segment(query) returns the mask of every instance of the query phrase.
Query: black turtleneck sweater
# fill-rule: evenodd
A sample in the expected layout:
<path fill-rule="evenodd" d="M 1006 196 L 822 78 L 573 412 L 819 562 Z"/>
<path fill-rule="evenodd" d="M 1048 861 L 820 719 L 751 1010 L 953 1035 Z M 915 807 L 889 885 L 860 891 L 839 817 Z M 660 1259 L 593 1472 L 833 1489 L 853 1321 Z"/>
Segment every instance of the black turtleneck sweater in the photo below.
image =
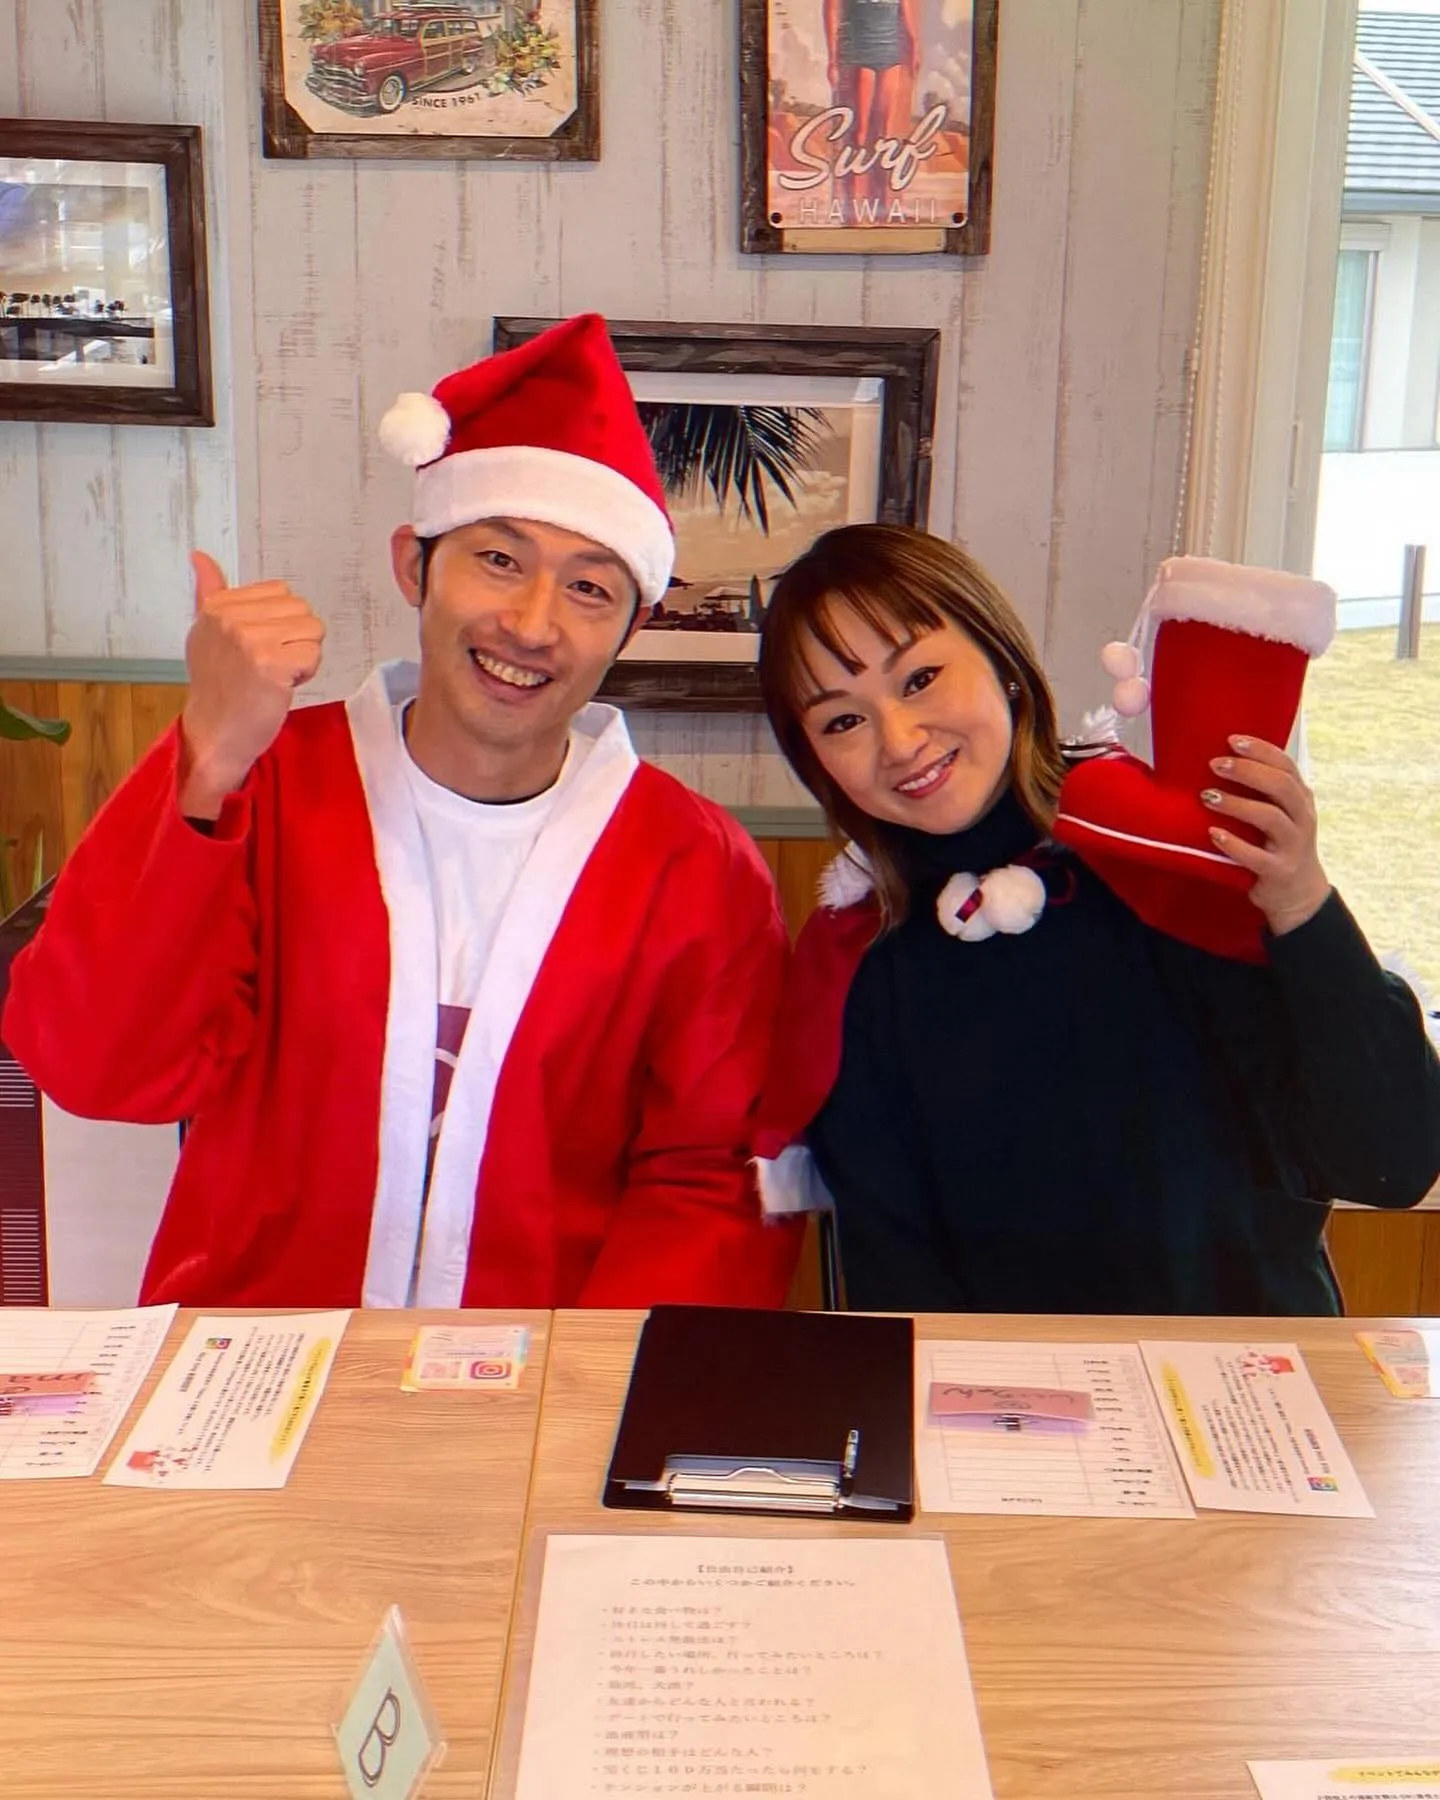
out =
<path fill-rule="evenodd" d="M 1009 797 L 974 828 L 946 839 L 897 830 L 893 841 L 913 879 L 911 916 L 866 954 L 847 1002 L 840 1077 L 809 1138 L 835 1202 L 848 1304 L 866 1310 L 1081 1313 L 1320 1314 L 1341 1310 L 1321 1236 L 1332 1197 L 1398 1209 L 1418 1202 L 1440 1171 L 1440 1069 L 1411 990 L 1382 971 L 1338 895 L 1305 925 L 1269 942 L 1267 967 L 1221 960 L 1148 929 L 1077 859 L 1055 848 L 1041 868 L 1051 900 L 1030 932 L 963 944 L 940 929 L 933 903 L 951 872 L 985 873 L 1036 849 L 1037 832 Z"/>

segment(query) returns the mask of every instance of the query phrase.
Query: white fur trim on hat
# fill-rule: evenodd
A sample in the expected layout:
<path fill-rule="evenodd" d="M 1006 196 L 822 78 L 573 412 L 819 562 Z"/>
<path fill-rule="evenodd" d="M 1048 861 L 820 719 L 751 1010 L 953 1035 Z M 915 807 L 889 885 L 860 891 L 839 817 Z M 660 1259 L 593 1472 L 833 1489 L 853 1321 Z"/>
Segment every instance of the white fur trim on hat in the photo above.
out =
<path fill-rule="evenodd" d="M 865 899 L 874 889 L 873 871 L 867 857 L 857 845 L 850 843 L 830 862 L 822 873 L 818 884 L 820 904 L 829 910 L 836 911 L 845 909 Z"/>
<path fill-rule="evenodd" d="M 427 538 L 488 518 L 511 518 L 547 524 L 578 533 L 602 545 L 622 559 L 635 578 L 644 604 L 655 605 L 666 593 L 675 557 L 674 535 L 664 511 L 626 477 L 603 463 L 558 450 L 520 445 L 455 452 L 416 471 L 412 523 L 417 534 Z"/>
<path fill-rule="evenodd" d="M 443 405 L 429 393 L 410 392 L 400 394 L 379 422 L 378 439 L 386 452 L 413 469 L 441 456 L 449 441 L 451 426 L 450 416 Z"/>
<path fill-rule="evenodd" d="M 1322 582 L 1288 572 L 1249 567 L 1201 557 L 1172 557 L 1162 563 L 1149 609 L 1152 618 L 1200 622 L 1295 646 L 1315 658 L 1327 649 L 1335 633 L 1336 591 Z"/>

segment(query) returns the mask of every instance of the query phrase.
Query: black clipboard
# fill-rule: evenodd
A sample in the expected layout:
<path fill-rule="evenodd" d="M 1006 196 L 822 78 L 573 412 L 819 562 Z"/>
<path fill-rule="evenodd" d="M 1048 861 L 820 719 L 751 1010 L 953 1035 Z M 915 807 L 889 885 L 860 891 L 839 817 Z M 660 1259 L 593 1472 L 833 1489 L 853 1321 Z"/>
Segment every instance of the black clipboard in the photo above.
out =
<path fill-rule="evenodd" d="M 913 1322 L 907 1317 L 659 1306 L 643 1327 L 603 1495 L 606 1507 L 851 1517 L 896 1522 L 913 1518 Z"/>

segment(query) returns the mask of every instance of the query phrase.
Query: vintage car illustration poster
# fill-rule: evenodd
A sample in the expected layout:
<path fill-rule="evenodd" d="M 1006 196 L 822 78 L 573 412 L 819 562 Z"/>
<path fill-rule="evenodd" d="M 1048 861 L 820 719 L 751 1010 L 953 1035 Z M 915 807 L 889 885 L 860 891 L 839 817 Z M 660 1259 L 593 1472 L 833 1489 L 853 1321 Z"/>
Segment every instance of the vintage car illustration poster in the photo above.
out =
<path fill-rule="evenodd" d="M 285 103 L 311 133 L 346 137 L 551 139 L 573 119 L 578 107 L 582 0 L 454 0 L 450 3 L 393 3 L 389 0 L 278 0 Z"/>

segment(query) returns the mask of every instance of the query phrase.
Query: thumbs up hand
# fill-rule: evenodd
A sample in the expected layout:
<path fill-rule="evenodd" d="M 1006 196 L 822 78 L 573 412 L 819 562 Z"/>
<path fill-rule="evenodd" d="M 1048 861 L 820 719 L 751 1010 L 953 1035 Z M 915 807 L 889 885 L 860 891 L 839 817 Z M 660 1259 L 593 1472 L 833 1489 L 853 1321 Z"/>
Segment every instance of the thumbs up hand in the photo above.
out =
<path fill-rule="evenodd" d="M 231 589 L 213 558 L 197 550 L 191 558 L 195 579 L 195 616 L 185 644 L 190 686 L 182 719 L 181 811 L 188 817 L 217 818 L 226 795 L 242 785 L 252 765 L 277 738 L 290 709 L 296 689 L 314 677 L 320 665 L 324 626 L 310 606 L 283 582 L 269 581 Z"/>

